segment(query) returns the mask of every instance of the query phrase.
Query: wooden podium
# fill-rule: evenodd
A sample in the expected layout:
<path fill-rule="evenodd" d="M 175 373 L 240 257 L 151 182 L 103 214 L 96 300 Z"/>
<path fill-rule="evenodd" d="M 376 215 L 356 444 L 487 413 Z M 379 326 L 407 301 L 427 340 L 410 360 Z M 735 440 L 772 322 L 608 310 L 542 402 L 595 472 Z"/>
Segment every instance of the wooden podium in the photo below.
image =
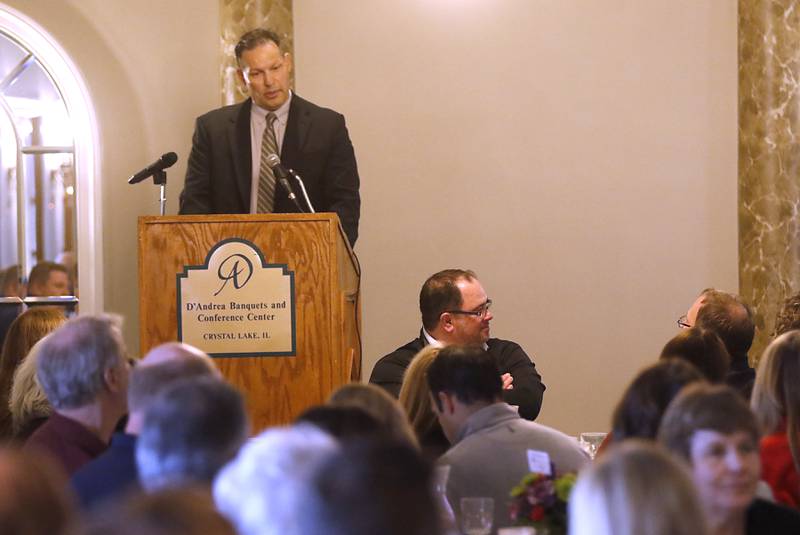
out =
<path fill-rule="evenodd" d="M 352 380 L 359 380 L 361 374 L 359 281 L 358 264 L 334 213 L 316 214 L 205 215 L 201 216 L 143 216 L 138 221 L 140 319 L 140 338 L 142 355 L 159 343 L 178 340 L 178 285 L 176 281 L 187 266 L 202 266 L 216 244 L 232 239 L 244 240 L 256 246 L 269 264 L 281 264 L 293 274 L 295 354 L 287 356 L 216 356 L 215 360 L 227 380 L 237 387 L 245 397 L 254 432 L 268 426 L 289 423 L 306 408 L 323 402 L 331 391 Z"/>

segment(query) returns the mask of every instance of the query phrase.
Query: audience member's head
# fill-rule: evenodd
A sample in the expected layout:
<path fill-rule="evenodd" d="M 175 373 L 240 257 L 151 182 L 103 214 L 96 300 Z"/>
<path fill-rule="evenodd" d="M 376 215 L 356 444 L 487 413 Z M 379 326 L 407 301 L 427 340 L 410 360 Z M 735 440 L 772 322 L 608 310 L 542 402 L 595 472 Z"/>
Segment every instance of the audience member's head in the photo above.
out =
<path fill-rule="evenodd" d="M 12 322 L 7 334 L 0 353 L 0 408 L 0 438 L 10 436 L 12 432 L 12 423 L 8 405 L 5 401 L 9 399 L 14 373 L 19 365 L 28 354 L 33 345 L 50 332 L 54 330 L 66 321 L 63 310 L 55 307 L 37 307 L 26 310 Z"/>
<path fill-rule="evenodd" d="M 433 409 L 449 442 L 454 443 L 460 429 L 470 415 L 478 410 L 501 400 L 502 388 L 502 381 L 494 358 L 480 346 L 448 346 L 442 349 L 428 368 L 427 379 L 433 402 Z"/>
<path fill-rule="evenodd" d="M 127 411 L 127 388 L 129 369 L 125 348 L 122 338 L 119 318 L 108 315 L 82 316 L 69 321 L 46 338 L 39 349 L 37 368 L 37 378 L 54 410 L 74 409 L 100 403 L 117 413 L 117 419 Z"/>
<path fill-rule="evenodd" d="M 702 374 L 693 366 L 687 362 L 679 359 L 665 359 L 642 370 L 634 379 L 627 388 L 615 410 L 612 419 L 612 436 L 615 442 L 631 438 L 655 439 L 664 413 L 672 400 L 686 385 L 703 380 Z"/>
<path fill-rule="evenodd" d="M 755 328 L 750 307 L 736 295 L 710 288 L 703 291 L 687 312 L 687 323 L 691 326 L 698 326 L 712 331 L 719 336 L 732 358 L 746 356 L 754 339 Z"/>
<path fill-rule="evenodd" d="M 685 360 L 696 367 L 710 383 L 724 383 L 730 366 L 730 357 L 722 341 L 715 332 L 697 326 L 682 331 L 672 338 L 663 348 L 661 354 L 660 359 L 673 358 Z"/>
<path fill-rule="evenodd" d="M 17 297 L 21 298 L 25 296 L 25 291 L 24 286 L 21 281 L 19 265 L 12 265 L 0 272 L 0 297 Z"/>
<path fill-rule="evenodd" d="M 334 391 L 329 398 L 328 404 L 334 406 L 356 407 L 364 410 L 378 421 L 386 431 L 389 437 L 394 439 L 408 442 L 411 446 L 418 447 L 418 442 L 405 413 L 396 400 L 384 390 L 372 384 L 351 383 L 343 386 Z"/>
<path fill-rule="evenodd" d="M 27 295 L 33 297 L 60 296 L 69 295 L 70 287 L 69 271 L 66 266 L 53 262 L 45 261 L 37 264 L 32 268 L 29 277 Z"/>
<path fill-rule="evenodd" d="M 217 378 L 200 376 L 179 381 L 162 391 L 148 405 L 145 411 L 143 424 L 136 447 L 136 459 L 142 486 L 149 491 L 170 487 L 210 484 L 219 469 L 234 457 L 247 436 L 248 426 L 242 397 L 234 388 Z"/>
<path fill-rule="evenodd" d="M 786 433 L 796 471 L 800 472 L 800 330 L 791 330 L 777 337 L 765 350 L 760 360 L 751 402 L 752 408 L 763 433 L 770 434 L 778 432 L 785 426 Z"/>
<path fill-rule="evenodd" d="M 206 489 L 182 488 L 184 489 L 167 489 L 149 494 L 141 494 L 133 495 L 125 501 L 115 504 L 96 513 L 85 530 L 83 535 L 238 535 L 229 521 L 215 509 L 213 501 Z"/>
<path fill-rule="evenodd" d="M 240 535 L 303 535 L 315 531 L 303 531 L 298 524 L 308 513 L 310 496 L 310 480 L 317 466 L 329 455 L 337 451 L 339 447 L 335 439 L 315 426 L 308 424 L 300 424 L 290 427 L 269 429 L 245 445 L 233 461 L 223 468 L 214 481 L 213 492 L 217 508 L 232 521 Z"/>
<path fill-rule="evenodd" d="M 742 524 L 736 527 L 744 532 L 744 512 L 754 498 L 760 474 L 759 433 L 755 417 L 744 399 L 732 388 L 720 385 L 697 384 L 686 387 L 674 400 L 664 415 L 658 437 L 660 442 L 690 465 L 692 476 L 699 493 L 701 502 L 712 530 L 739 517 Z"/>
<path fill-rule="evenodd" d="M 775 324 L 773 336 L 777 337 L 782 334 L 791 330 L 800 329 L 800 292 L 785 299 L 781 309 L 777 314 Z"/>
<path fill-rule="evenodd" d="M 593 465 L 581 474 L 570 496 L 569 507 L 569 531 L 571 535 L 702 535 L 706 533 L 704 513 L 701 507 L 691 477 L 686 468 L 655 443 L 637 440 L 632 440 L 613 448 Z"/>
<path fill-rule="evenodd" d="M 434 274 L 425 281 L 420 293 L 420 308 L 423 326 L 427 332 L 437 340 L 445 344 L 483 344 L 489 339 L 490 323 L 493 316 L 490 310 L 491 302 L 474 272 L 460 269 L 447 269 Z"/>
<path fill-rule="evenodd" d="M 23 442 L 52 414 L 53 409 L 36 377 L 36 373 L 39 351 L 44 340 L 43 338 L 33 346 L 26 357 L 19 366 L 14 375 L 9 401 L 9 408 L 12 420 L 12 434 L 16 440 Z"/>
<path fill-rule="evenodd" d="M 417 451 L 402 443 L 385 443 L 369 441 L 348 444 L 338 453 L 331 455 L 316 469 L 312 488 L 302 514 L 298 518 L 301 533 L 324 533 L 328 535 L 436 535 L 440 533 L 438 515 L 432 492 L 430 465 L 421 458 Z"/>
<path fill-rule="evenodd" d="M 201 350 L 189 344 L 178 342 L 167 342 L 154 347 L 140 360 L 139 365 L 144 366 L 157 365 L 170 362 L 189 360 L 194 361 L 199 360 L 205 363 L 210 372 L 221 378 L 221 374 L 217 368 L 212 358 Z"/>
<path fill-rule="evenodd" d="M 419 352 L 410 363 L 404 374 L 399 396 L 399 403 L 406 413 L 420 443 L 424 445 L 425 439 L 440 426 L 431 405 L 431 398 L 427 378 L 428 369 L 438 354 L 440 348 L 428 345 Z"/>
<path fill-rule="evenodd" d="M 380 422 L 365 410 L 354 406 L 341 406 L 323 405 L 309 408 L 296 419 L 296 423 L 306 423 L 314 425 L 342 442 L 355 439 L 374 438 L 381 437 L 385 438 L 389 436 L 388 432 Z"/>
<path fill-rule="evenodd" d="M 49 459 L 34 452 L 9 449 L 0 449 L 0 531 L 5 535 L 64 535 L 72 532 L 73 522 L 73 504 L 70 496 L 66 495 L 68 484 L 63 474 Z"/>
<path fill-rule="evenodd" d="M 180 380 L 200 376 L 208 376 L 222 379 L 221 375 L 211 358 L 200 350 L 189 345 L 175 342 L 171 342 L 157 346 L 147 353 L 132 371 L 128 393 L 129 418 L 126 430 L 129 434 L 138 434 L 141 430 L 146 409 L 159 392 Z"/>

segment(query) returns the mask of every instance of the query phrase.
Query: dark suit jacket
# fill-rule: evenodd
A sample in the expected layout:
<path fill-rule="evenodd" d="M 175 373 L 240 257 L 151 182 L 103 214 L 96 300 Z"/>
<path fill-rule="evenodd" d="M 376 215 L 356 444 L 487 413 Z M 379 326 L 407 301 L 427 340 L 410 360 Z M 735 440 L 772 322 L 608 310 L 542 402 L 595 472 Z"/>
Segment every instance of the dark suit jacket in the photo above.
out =
<path fill-rule="evenodd" d="M 354 152 L 342 115 L 334 111 L 316 106 L 293 93 L 280 157 L 283 165 L 296 171 L 304 181 L 310 200 L 317 212 L 337 212 L 351 245 L 357 240 L 360 210 L 359 179 Z M 184 187 L 180 197 L 180 214 L 225 214 L 248 213 L 250 208 L 252 173 L 250 123 L 251 99 L 242 103 L 213 110 L 197 119 Z M 283 188 L 277 187 L 274 212 L 283 213 L 298 211 Z M 292 180 L 300 205 L 304 205 L 299 185 Z"/>
<path fill-rule="evenodd" d="M 113 435 L 110 447 L 102 454 L 78 470 L 71 478 L 71 483 L 79 500 L 81 507 L 86 510 L 92 509 L 107 500 L 117 499 L 126 492 L 140 490 L 135 454 L 137 437 L 123 432 L 118 432 Z"/>
<path fill-rule="evenodd" d="M 545 387 L 532 361 L 520 346 L 514 342 L 493 338 L 487 341 L 488 352 L 494 356 L 501 374 L 509 373 L 514 377 L 513 390 L 503 390 L 503 400 L 508 404 L 518 406 L 520 417 L 533 421 L 540 411 Z M 382 387 L 394 396 L 398 397 L 404 373 L 414 356 L 428 343 L 422 332 L 419 337 L 380 359 L 374 367 L 369 382 Z"/>

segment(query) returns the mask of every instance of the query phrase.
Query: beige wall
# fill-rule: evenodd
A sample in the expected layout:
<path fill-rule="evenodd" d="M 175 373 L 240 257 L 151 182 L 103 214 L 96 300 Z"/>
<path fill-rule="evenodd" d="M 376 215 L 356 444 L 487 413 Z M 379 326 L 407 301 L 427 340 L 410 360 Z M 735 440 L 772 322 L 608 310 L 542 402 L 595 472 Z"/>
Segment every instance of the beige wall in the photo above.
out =
<path fill-rule="evenodd" d="M 345 113 L 356 149 L 362 178 L 363 214 L 358 251 L 363 267 L 365 369 L 369 372 L 377 358 L 412 338 L 420 327 L 416 300 L 422 280 L 445 266 L 475 268 L 496 304 L 493 335 L 518 341 L 534 358 L 548 388 L 540 421 L 571 432 L 606 429 L 616 398 L 636 371 L 655 357 L 676 328 L 675 323 L 699 290 L 710 285 L 733 290 L 737 287 L 736 183 L 737 179 L 737 27 L 735 2 L 656 1 L 392 0 L 303 0 L 294 3 L 298 93 Z"/>
<path fill-rule="evenodd" d="M 703 286 L 736 289 L 736 2 L 541 0 L 299 0 L 294 3 L 298 93 L 346 114 L 362 172 L 363 216 L 358 250 L 364 269 L 364 348 L 367 373 L 377 358 L 413 337 L 418 330 L 417 292 L 424 277 L 443 267 L 464 266 L 477 270 L 496 306 L 493 334 L 520 342 L 534 357 L 548 387 L 541 421 L 573 433 L 606 428 L 613 403 L 636 370 L 654 358 L 675 329 L 674 321 Z M 127 340 L 136 348 L 136 215 L 157 213 L 156 190 L 152 185 L 127 186 L 125 178 L 169 149 L 181 157 L 170 173 L 169 212 L 175 213 L 195 116 L 217 105 L 218 1 L 16 0 L 6 2 L 35 19 L 59 41 L 82 70 L 96 103 L 102 143 L 106 307 L 128 317 Z"/>

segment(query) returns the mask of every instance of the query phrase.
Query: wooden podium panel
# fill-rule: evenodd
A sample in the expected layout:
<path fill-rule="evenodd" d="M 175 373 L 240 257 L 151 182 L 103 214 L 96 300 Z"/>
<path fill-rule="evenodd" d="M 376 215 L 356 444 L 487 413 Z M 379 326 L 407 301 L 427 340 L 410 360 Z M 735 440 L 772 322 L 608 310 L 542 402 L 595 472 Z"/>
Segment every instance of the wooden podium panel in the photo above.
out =
<path fill-rule="evenodd" d="M 220 357 L 214 358 L 224 376 L 244 393 L 254 432 L 271 425 L 288 423 L 309 406 L 322 403 L 330 392 L 341 385 L 360 378 L 359 316 L 357 260 L 348 245 L 335 214 L 319 214 L 277 214 L 177 216 L 145 216 L 139 218 L 138 238 L 139 250 L 140 332 L 142 354 L 160 343 L 177 340 L 177 276 L 185 267 L 203 265 L 211 249 L 221 241 L 232 238 L 244 239 L 256 245 L 270 264 L 286 264 L 295 277 L 296 333 L 296 356 Z"/>

